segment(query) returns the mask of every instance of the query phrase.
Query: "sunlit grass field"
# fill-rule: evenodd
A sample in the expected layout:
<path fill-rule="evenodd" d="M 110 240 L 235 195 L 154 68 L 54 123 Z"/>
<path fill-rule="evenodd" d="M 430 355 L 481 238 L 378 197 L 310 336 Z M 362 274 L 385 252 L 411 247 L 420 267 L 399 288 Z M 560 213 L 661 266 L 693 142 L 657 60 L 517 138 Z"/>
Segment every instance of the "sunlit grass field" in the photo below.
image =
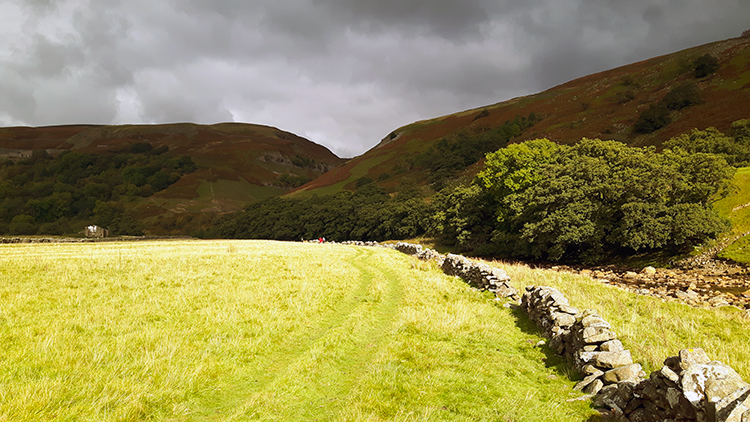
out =
<path fill-rule="evenodd" d="M 594 414 L 587 401 L 567 401 L 578 396 L 562 361 L 535 346 L 540 337 L 524 316 L 426 263 L 388 249 L 258 241 L 167 241 L 118 243 L 0 245 L 0 420 L 11 421 L 447 421 L 586 421 Z"/>
<path fill-rule="evenodd" d="M 714 204 L 714 207 L 720 215 L 727 217 L 732 221 L 733 228 L 729 236 L 735 236 L 746 233 L 750 230 L 750 167 L 738 168 L 734 178 L 735 189 L 731 194 Z M 744 236 L 730 245 L 718 254 L 722 258 L 730 259 L 745 264 L 750 264 L 750 236 Z"/>

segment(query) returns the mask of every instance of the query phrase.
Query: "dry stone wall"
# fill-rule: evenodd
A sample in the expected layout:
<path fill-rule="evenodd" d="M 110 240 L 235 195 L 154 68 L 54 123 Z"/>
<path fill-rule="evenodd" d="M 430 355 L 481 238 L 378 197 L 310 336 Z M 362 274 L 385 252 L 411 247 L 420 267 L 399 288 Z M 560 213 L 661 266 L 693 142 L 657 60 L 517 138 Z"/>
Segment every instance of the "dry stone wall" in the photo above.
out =
<path fill-rule="evenodd" d="M 0 244 L 25 244 L 48 243 L 87 243 L 110 242 L 137 241 L 160 240 L 169 240 L 192 239 L 195 238 L 184 236 L 129 236 L 125 237 L 93 238 L 72 238 L 50 237 L 0 237 Z"/>
<path fill-rule="evenodd" d="M 448 254 L 444 259 L 440 267 L 446 275 L 458 276 L 471 285 L 481 290 L 487 290 L 494 293 L 499 297 L 504 297 L 511 298 L 515 300 L 519 299 L 518 292 L 510 283 L 510 277 L 506 274 L 504 270 L 481 263 L 477 263 L 466 258 L 460 255 Z"/>
<path fill-rule="evenodd" d="M 531 319 L 544 331 L 544 335 L 550 339 L 548 345 L 569 360 L 586 377 L 574 387 L 592 395 L 598 393 L 604 385 L 611 384 L 626 380 L 634 380 L 644 376 L 641 365 L 634 363 L 630 352 L 626 350 L 611 329 L 611 325 L 603 319 L 593 310 L 580 311 L 576 308 L 572 307 L 562 293 L 552 287 L 527 287 L 522 299 L 521 305 Z"/>
<path fill-rule="evenodd" d="M 662 368 L 647 377 L 640 364 L 634 362 L 630 351 L 626 350 L 609 323 L 594 310 L 580 310 L 572 306 L 561 292 L 551 287 L 528 286 L 521 299 L 521 307 L 549 339 L 548 346 L 568 359 L 585 378 L 573 387 L 592 396 L 594 406 L 602 410 L 612 420 L 626 422 L 667 422 L 688 421 L 711 422 L 750 422 L 750 386 L 729 366 L 710 359 L 703 350 L 698 348 L 681 350 L 678 355 L 666 359 Z M 449 254 L 445 256 L 419 245 L 403 243 L 386 246 L 423 259 L 436 259 L 446 274 L 460 277 L 474 287 L 495 292 L 499 296 L 518 300 L 518 293 L 510 284 L 510 279 L 503 270 L 472 261 L 460 255 Z"/>
<path fill-rule="evenodd" d="M 549 339 L 548 346 L 568 358 L 585 377 L 575 388 L 594 395 L 594 407 L 606 409 L 612 420 L 638 422 L 683 421 L 729 422 L 750 422 L 750 386 L 730 367 L 720 362 L 711 360 L 702 349 L 683 349 L 678 355 L 665 359 L 663 367 L 646 378 L 640 365 L 632 361 L 631 353 L 625 349 L 608 323 L 592 310 L 581 311 L 571 306 L 562 293 L 551 287 L 533 287 L 527 287 L 522 299 L 522 307 Z"/>
<path fill-rule="evenodd" d="M 449 254 L 445 256 L 429 248 L 425 249 L 421 245 L 404 242 L 400 242 L 392 246 L 388 246 L 403 253 L 414 256 L 423 260 L 434 260 L 445 274 L 459 277 L 472 286 L 482 291 L 486 290 L 492 292 L 498 297 L 504 297 L 519 300 L 518 292 L 510 283 L 510 278 L 504 270 L 481 263 L 474 262 L 460 255 Z"/>

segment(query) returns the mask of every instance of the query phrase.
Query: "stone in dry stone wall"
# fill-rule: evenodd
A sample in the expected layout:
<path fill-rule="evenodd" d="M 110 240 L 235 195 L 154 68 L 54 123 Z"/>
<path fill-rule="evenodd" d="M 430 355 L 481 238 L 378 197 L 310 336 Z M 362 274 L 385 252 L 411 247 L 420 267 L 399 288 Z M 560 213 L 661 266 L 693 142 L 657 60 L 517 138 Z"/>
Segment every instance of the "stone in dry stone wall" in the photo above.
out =
<path fill-rule="evenodd" d="M 403 242 L 400 242 L 395 245 L 394 249 L 399 251 L 408 255 L 416 255 L 421 252 L 423 249 L 422 245 Z"/>
<path fill-rule="evenodd" d="M 648 379 L 637 381 L 624 381 L 604 387 L 594 401 L 594 406 L 607 408 L 622 420 L 651 422 L 670 421 L 744 422 L 750 421 L 750 384 L 744 382 L 734 370 L 721 362 L 711 361 L 701 348 L 681 350 L 678 356 L 667 358 L 662 369 L 652 372 Z"/>
<path fill-rule="evenodd" d="M 419 259 L 427 261 L 432 260 L 436 262 L 438 266 L 442 266 L 445 258 L 443 255 L 432 249 L 427 248 L 423 250 L 414 255 Z"/>
<path fill-rule="evenodd" d="M 425 248 L 421 245 L 403 242 L 397 242 L 392 248 L 406 254 L 414 256 L 421 260 L 430 261 L 432 260 L 436 262 L 438 266 L 442 266 L 444 258 L 444 256 L 433 249 Z"/>

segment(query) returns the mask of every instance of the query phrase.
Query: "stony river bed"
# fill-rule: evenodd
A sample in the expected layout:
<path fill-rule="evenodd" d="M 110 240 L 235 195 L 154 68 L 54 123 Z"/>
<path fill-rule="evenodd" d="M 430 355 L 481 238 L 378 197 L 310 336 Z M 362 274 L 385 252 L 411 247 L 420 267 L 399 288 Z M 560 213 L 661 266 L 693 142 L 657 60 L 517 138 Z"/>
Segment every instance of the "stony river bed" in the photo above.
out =
<path fill-rule="evenodd" d="M 750 273 L 747 269 L 736 267 L 697 269 L 660 269 L 648 267 L 636 272 L 612 268 L 578 268 L 563 266 L 553 266 L 548 269 L 585 275 L 597 281 L 629 290 L 639 294 L 652 296 L 664 299 L 675 299 L 697 307 L 710 307 L 733 306 L 746 310 L 746 314 L 750 317 Z"/>

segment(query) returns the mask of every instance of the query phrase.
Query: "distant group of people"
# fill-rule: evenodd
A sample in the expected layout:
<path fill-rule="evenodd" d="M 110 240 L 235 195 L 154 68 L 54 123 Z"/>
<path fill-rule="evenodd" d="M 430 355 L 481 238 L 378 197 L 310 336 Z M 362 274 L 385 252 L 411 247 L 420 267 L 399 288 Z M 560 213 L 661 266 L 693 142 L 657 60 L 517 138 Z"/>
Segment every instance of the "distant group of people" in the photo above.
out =
<path fill-rule="evenodd" d="M 308 242 L 316 242 L 321 244 L 326 242 L 326 241 L 325 237 L 319 237 L 321 238 L 311 240 Z M 303 238 L 300 240 L 303 242 L 305 242 L 305 239 Z"/>

